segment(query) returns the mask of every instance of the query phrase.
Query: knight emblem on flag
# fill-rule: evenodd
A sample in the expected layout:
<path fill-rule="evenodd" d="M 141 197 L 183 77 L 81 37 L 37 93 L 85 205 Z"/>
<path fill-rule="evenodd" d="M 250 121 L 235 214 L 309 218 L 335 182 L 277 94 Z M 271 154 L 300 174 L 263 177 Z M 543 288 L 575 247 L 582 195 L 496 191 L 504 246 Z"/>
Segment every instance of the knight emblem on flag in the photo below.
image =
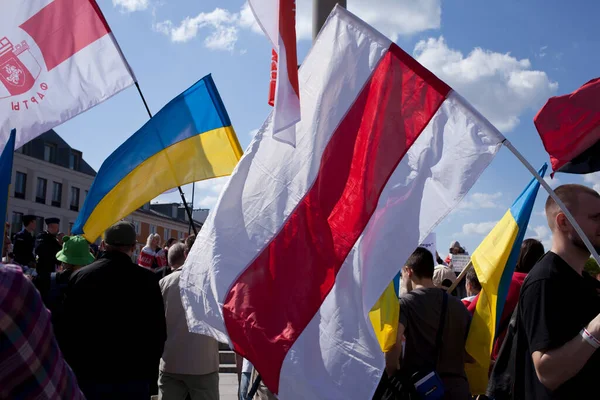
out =
<path fill-rule="evenodd" d="M 0 81 L 4 87 L 0 87 L 0 99 L 20 95 L 30 90 L 39 76 L 41 71 L 41 67 L 30 51 L 29 46 L 25 40 L 15 45 L 6 37 L 0 38 Z"/>

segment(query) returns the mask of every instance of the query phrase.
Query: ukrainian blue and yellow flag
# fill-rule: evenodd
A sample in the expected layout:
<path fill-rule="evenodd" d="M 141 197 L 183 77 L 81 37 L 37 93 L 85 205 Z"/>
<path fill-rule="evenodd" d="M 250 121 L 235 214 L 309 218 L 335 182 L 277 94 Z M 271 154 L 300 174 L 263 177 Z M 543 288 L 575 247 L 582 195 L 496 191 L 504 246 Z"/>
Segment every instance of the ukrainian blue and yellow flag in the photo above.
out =
<path fill-rule="evenodd" d="M 8 140 L 0 156 L 0 220 L 2 232 L 5 233 L 5 224 L 6 220 L 9 191 L 12 175 L 16 130 L 12 129 Z M 0 254 L 2 254 L 4 239 L 0 243 Z"/>
<path fill-rule="evenodd" d="M 466 345 L 467 352 L 475 359 L 476 363 L 465 365 L 472 395 L 485 394 L 487 387 L 491 354 L 496 333 L 516 264 L 538 191 L 540 183 L 534 178 L 516 200 L 511 207 L 470 257 L 482 287 L 471 324 Z M 543 177 L 548 167 L 545 163 L 538 173 Z"/>
<path fill-rule="evenodd" d="M 92 243 L 110 226 L 167 190 L 190 183 L 212 178 L 230 175 L 242 155 L 242 151 L 228 115 L 212 78 L 209 74 L 172 100 L 105 160 L 91 187 L 73 228 L 73 234 L 81 234 Z"/>

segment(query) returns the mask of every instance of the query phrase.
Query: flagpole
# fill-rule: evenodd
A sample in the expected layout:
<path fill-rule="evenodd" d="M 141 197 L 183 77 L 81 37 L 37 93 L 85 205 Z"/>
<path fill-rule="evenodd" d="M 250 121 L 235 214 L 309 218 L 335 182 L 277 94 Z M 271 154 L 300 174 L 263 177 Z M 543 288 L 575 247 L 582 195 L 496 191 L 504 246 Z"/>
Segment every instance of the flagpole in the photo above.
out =
<path fill-rule="evenodd" d="M 188 216 L 190 223 L 195 235 L 198 235 L 197 230 L 193 221 L 193 216 L 191 211 L 186 201 L 184 193 L 181 187 L 182 186 L 178 186 L 179 193 L 183 202 L 184 207 Z M 143 94 L 139 84 L 136 80 L 135 85 L 142 100 L 148 114 L 151 119 L 153 116 L 151 112 Z"/>
<path fill-rule="evenodd" d="M 518 160 L 522 163 L 544 188 L 557 204 L 576 231 L 596 261 L 600 264 L 600 258 L 597 252 L 571 213 L 549 185 L 539 174 L 535 169 L 513 145 L 505 138 L 502 144 L 516 156 Z"/>
<path fill-rule="evenodd" d="M 192 185 L 192 198 L 191 203 L 192 213 L 193 211 L 194 204 L 195 190 L 195 182 L 193 182 Z M 188 230 L 188 234 L 192 233 L 191 232 L 191 229 L 192 225 L 191 224 Z"/>

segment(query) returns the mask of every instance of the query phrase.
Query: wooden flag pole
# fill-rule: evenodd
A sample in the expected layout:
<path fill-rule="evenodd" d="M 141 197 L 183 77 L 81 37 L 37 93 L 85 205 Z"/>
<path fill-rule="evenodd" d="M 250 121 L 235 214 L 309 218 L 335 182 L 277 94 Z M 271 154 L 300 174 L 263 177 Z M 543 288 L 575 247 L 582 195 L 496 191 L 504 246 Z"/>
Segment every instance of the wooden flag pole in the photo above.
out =
<path fill-rule="evenodd" d="M 468 272 L 473 266 L 472 262 L 470 261 L 469 263 L 458 276 L 457 278 L 447 290 L 448 293 L 451 293 L 458 285 Z"/>
<path fill-rule="evenodd" d="M 188 216 L 190 224 L 193 230 L 195 235 L 198 235 L 197 230 L 195 225 L 193 221 L 193 216 L 191 211 L 186 201 L 184 193 L 181 187 L 182 186 L 178 186 L 179 193 L 183 202 L 184 207 Z M 148 114 L 151 119 L 153 116 L 145 99 L 145 98 L 137 81 L 136 80 L 135 85 L 142 100 Z"/>

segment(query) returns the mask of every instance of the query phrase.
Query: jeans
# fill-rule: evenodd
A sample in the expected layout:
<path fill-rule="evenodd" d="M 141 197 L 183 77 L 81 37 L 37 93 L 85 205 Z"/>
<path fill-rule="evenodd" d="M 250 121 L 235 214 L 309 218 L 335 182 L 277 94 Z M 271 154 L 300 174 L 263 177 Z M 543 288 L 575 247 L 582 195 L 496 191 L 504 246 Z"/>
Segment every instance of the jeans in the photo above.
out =
<path fill-rule="evenodd" d="M 239 395 L 240 399 L 241 400 L 246 400 L 246 397 L 250 389 L 251 385 L 251 372 L 245 372 L 241 374 L 240 391 Z"/>
<path fill-rule="evenodd" d="M 121 383 L 100 383 L 84 381 L 80 381 L 79 385 L 87 400 L 104 400 L 108 399 L 115 400 L 150 400 L 149 381 L 133 381 Z"/>

